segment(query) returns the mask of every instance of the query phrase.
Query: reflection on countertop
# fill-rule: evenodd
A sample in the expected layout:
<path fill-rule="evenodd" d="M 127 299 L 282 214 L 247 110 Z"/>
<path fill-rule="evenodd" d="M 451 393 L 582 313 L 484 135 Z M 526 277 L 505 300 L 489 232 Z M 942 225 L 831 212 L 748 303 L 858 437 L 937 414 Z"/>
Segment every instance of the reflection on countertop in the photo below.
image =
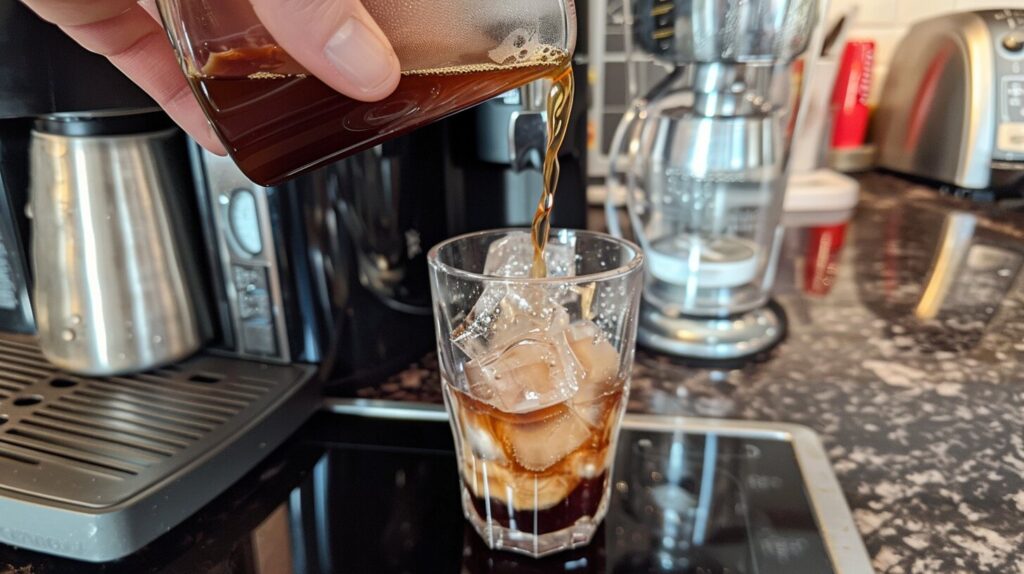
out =
<path fill-rule="evenodd" d="M 851 223 L 787 230 L 775 296 L 789 317 L 789 336 L 778 348 L 742 365 L 696 366 L 641 350 L 637 354 L 629 407 L 634 412 L 790 422 L 808 425 L 820 434 L 878 572 L 1024 572 L 1024 532 L 1020 527 L 1024 501 L 1024 282 L 1024 215 L 1014 205 L 972 204 L 882 174 L 863 176 L 861 202 Z M 356 390 L 357 397 L 441 402 L 435 357 L 428 356 L 382 385 Z"/>

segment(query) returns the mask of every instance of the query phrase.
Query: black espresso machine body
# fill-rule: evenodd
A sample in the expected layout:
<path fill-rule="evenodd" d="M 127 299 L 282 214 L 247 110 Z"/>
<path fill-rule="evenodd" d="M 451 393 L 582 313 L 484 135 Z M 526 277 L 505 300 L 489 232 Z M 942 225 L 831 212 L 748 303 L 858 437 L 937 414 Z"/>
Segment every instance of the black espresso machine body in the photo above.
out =
<path fill-rule="evenodd" d="M 29 121 L 14 119 L 0 120 L 0 331 L 25 334 L 34 332 L 35 326 L 30 297 L 30 269 L 27 257 L 28 235 L 28 223 L 25 211 L 28 186 L 28 149 Z"/>
<path fill-rule="evenodd" d="M 218 157 L 192 144 L 191 155 L 202 222 L 219 335 L 213 351 L 254 360 L 279 363 L 311 363 L 319 365 L 319 377 L 326 382 L 377 379 L 401 369 L 431 349 L 434 343 L 425 258 L 428 243 L 446 237 L 443 196 L 426 183 L 437 179 L 415 177 L 418 163 L 406 166 L 401 151 L 418 140 L 408 137 L 309 173 L 276 187 L 262 187 L 246 179 L 229 158 Z"/>

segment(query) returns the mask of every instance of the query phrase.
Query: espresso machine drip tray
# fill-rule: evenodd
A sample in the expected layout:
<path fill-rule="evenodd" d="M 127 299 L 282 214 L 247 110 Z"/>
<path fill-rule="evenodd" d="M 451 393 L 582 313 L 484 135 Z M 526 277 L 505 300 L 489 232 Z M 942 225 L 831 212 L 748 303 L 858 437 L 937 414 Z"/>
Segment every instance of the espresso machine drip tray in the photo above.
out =
<path fill-rule="evenodd" d="M 311 367 L 270 365 L 206 355 L 141 375 L 90 378 L 67 375 L 48 363 L 31 337 L 4 336 L 0 338 L 0 542 L 82 560 L 103 561 L 119 558 L 137 550 L 193 513 L 235 482 L 301 425 L 318 406 L 320 398 Z"/>

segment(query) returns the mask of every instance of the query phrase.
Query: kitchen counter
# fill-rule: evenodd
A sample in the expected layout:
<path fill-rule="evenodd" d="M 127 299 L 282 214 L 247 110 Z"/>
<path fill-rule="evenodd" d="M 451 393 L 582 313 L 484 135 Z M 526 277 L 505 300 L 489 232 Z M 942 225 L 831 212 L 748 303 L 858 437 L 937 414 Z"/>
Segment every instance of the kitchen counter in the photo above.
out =
<path fill-rule="evenodd" d="M 643 350 L 638 351 L 629 405 L 632 412 L 791 422 L 809 426 L 820 434 L 877 571 L 891 573 L 1024 572 L 1024 299 L 1024 215 L 1005 205 L 971 204 L 881 174 L 864 176 L 862 200 L 851 224 L 789 229 L 783 248 L 776 299 L 789 317 L 788 337 L 776 348 L 744 363 L 692 365 Z M 334 438 L 338 425 L 327 415 L 320 415 L 245 478 L 195 516 L 132 557 L 108 565 L 89 565 L 0 546 L 0 574 L 226 572 L 277 572 L 284 554 L 302 562 L 317 560 L 320 507 L 307 502 L 324 475 L 372 490 L 402 458 L 361 467 L 345 477 L 345 454 L 336 468 L 323 465 L 324 444 L 342 444 L 352 438 Z M 425 509 L 424 514 L 456 522 L 424 525 L 396 519 L 393 540 L 411 542 L 417 529 L 446 528 L 459 534 L 423 561 L 455 557 L 450 569 L 428 561 L 421 571 L 514 572 L 566 571 L 595 559 L 586 548 L 543 565 L 486 553 L 456 515 Z M 435 356 L 431 355 L 379 385 L 337 390 L 345 396 L 439 403 L 441 396 Z M 450 509 L 458 503 L 448 498 L 456 481 L 454 465 L 444 464 L 441 475 L 412 476 L 413 498 Z M 340 495 L 318 499 L 338 516 L 373 516 L 372 511 L 343 505 L 375 504 Z M 358 542 L 360 524 L 354 518 L 337 537 Z M 428 440 L 396 423 L 394 433 L 412 441 Z M 434 441 L 447 441 L 447 428 L 434 429 Z M 396 542 L 394 564 L 404 564 L 401 546 Z M 390 563 L 372 571 L 406 572 Z M 345 571 L 362 572 L 357 557 Z M 956 258 L 936 255 L 966 253 L 961 266 Z M 391 511 L 407 501 L 393 500 Z"/>
<path fill-rule="evenodd" d="M 1013 205 L 973 204 L 884 175 L 863 176 L 861 204 L 844 233 L 837 228 L 789 229 L 781 261 L 776 299 L 789 317 L 789 336 L 779 347 L 747 363 L 714 367 L 689 365 L 642 349 L 637 354 L 630 401 L 632 412 L 791 422 L 809 426 L 821 436 L 877 571 L 891 573 L 1024 572 L 1024 273 L 1024 214 L 1013 212 Z M 441 402 L 435 357 L 430 356 L 382 385 L 358 390 L 360 397 Z M 929 274 L 937 250 L 966 221 L 975 225 L 964 267 L 942 276 Z M 927 288 L 948 281 L 945 294 Z M 951 214 L 973 216 L 946 223 Z"/>

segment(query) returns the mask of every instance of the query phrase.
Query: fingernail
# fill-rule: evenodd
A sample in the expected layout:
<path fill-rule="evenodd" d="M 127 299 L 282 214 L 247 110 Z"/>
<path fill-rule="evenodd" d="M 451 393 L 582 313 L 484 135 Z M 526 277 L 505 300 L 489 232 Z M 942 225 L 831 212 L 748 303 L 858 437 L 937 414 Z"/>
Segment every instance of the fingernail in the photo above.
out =
<path fill-rule="evenodd" d="M 326 57 L 343 76 L 364 92 L 373 92 L 392 79 L 394 68 L 390 47 L 385 44 L 364 24 L 357 17 L 350 17 L 328 41 L 324 51 Z"/>

